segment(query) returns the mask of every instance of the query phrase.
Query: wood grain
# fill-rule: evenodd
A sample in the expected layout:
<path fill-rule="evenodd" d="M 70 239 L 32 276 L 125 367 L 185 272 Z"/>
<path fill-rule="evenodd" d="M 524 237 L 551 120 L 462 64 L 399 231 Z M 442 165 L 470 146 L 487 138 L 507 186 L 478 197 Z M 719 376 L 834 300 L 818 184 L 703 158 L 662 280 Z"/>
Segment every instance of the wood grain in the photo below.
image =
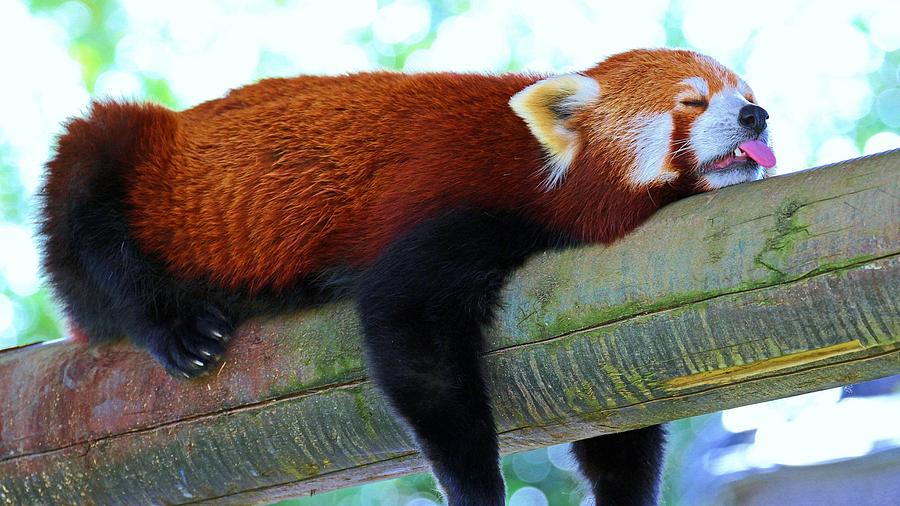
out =
<path fill-rule="evenodd" d="M 503 451 L 512 452 L 900 373 L 900 150 L 693 197 L 666 207 L 630 237 L 610 247 L 593 247 L 536 256 L 505 288 L 505 305 L 491 334 L 487 363 Z M 0 351 L 0 504 L 246 504 L 311 493 L 423 470 L 411 441 L 367 379 L 361 356 L 358 323 L 348 302 L 272 320 L 250 322 L 237 336 L 222 368 L 205 380 L 184 383 L 170 379 L 144 354 L 122 343 L 88 351 L 66 341 Z"/>

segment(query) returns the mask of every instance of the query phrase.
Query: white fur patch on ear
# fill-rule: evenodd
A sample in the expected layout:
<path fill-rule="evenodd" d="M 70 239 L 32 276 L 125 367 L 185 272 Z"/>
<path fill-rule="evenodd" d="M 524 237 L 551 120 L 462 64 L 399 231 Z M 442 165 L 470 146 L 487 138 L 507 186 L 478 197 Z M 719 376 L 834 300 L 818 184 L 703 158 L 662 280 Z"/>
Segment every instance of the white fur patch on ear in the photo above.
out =
<path fill-rule="evenodd" d="M 578 152 L 580 141 L 576 132 L 567 127 L 567 119 L 579 108 L 594 102 L 600 97 L 600 88 L 596 80 L 579 74 L 570 74 L 543 79 L 520 91 L 510 99 L 509 104 L 513 111 L 525 121 L 530 130 L 546 151 L 548 158 L 545 168 L 547 172 L 545 187 L 550 190 L 560 183 Z"/>
<path fill-rule="evenodd" d="M 677 177 L 677 173 L 667 169 L 673 125 L 672 115 L 668 113 L 662 113 L 639 119 L 634 128 L 635 134 L 633 146 L 635 154 L 635 163 L 631 176 L 632 182 L 640 185 L 671 180 Z"/>

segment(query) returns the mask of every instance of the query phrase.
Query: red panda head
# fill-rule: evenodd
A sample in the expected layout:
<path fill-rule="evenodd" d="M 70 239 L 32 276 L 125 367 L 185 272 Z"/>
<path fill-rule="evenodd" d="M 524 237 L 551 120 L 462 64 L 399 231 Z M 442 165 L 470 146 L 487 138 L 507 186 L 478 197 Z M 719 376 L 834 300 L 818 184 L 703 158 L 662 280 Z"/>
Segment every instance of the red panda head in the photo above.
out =
<path fill-rule="evenodd" d="M 527 124 L 547 154 L 545 186 L 549 189 L 561 184 L 569 171 L 588 170 L 602 164 L 628 187 L 639 188 L 677 183 L 696 192 L 763 178 L 776 161 L 768 145 L 767 112 L 757 105 L 752 91 L 742 79 L 710 57 L 684 50 L 651 49 L 629 51 L 611 57 L 585 72 L 551 77 L 539 81 L 511 97 L 510 106 Z"/>

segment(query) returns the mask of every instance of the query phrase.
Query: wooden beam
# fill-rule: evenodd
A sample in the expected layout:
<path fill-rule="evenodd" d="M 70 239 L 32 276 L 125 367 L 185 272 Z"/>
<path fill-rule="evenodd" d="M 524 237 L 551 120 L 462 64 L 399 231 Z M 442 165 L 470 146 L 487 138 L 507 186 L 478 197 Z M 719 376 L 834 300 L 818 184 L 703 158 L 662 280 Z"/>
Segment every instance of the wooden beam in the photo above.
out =
<path fill-rule="evenodd" d="M 664 208 L 637 232 L 615 245 L 539 255 L 515 276 L 505 291 L 505 307 L 492 331 L 487 361 L 503 451 L 512 452 L 900 373 L 900 150 L 693 197 Z M 268 321 L 253 321 L 240 330 L 222 368 L 203 381 L 183 382 L 170 379 L 145 354 L 122 344 L 89 351 L 64 341 L 0 351 L 0 504 L 191 504 L 195 503 L 246 504 L 311 493 L 423 470 L 409 437 L 392 417 L 364 373 L 357 320 L 347 302 Z"/>

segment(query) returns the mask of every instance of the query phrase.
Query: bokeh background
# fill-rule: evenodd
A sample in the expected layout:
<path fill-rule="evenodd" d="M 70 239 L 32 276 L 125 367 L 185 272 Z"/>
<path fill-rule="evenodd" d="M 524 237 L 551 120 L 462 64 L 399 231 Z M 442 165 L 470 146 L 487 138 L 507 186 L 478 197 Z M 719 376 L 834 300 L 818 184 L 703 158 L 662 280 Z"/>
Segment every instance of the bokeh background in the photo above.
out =
<path fill-rule="evenodd" d="M 251 2 L 221 0 L 0 0 L 0 348 L 58 338 L 64 332 L 40 277 L 34 229 L 35 193 L 62 121 L 85 111 L 92 96 L 148 100 L 183 109 L 263 77 L 350 72 L 370 69 L 557 72 L 583 69 L 616 51 L 645 46 L 685 47 L 708 53 L 745 76 L 769 115 L 779 174 L 900 147 L 900 1 L 830 1 L 758 0 L 738 3 L 691 0 L 614 1 L 438 0 L 270 0 Z M 900 489 L 900 379 L 894 378 L 673 422 L 664 501 L 668 505 L 737 504 L 898 504 Z M 584 501 L 566 445 L 511 456 L 503 460 L 512 506 L 581 505 Z M 430 476 L 421 475 L 290 501 L 293 505 L 385 505 L 426 506 L 440 502 Z"/>

